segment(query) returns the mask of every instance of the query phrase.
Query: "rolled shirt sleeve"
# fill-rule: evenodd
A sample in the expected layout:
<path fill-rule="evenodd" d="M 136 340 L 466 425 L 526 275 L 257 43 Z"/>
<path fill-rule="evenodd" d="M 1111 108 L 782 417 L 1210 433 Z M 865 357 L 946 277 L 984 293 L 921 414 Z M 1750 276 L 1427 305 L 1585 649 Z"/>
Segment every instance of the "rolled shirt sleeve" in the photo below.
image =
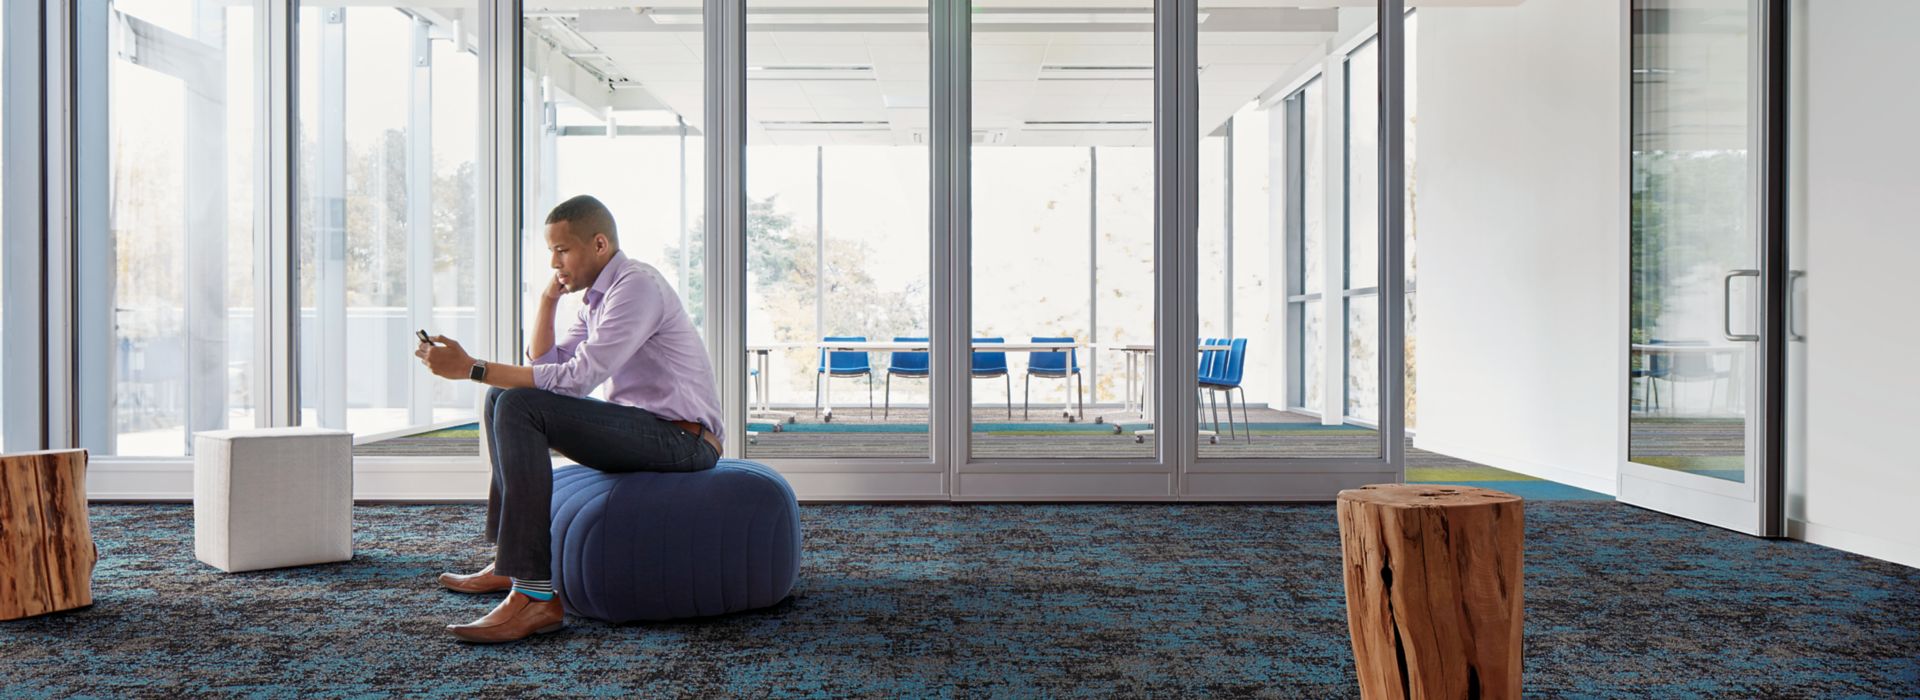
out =
<path fill-rule="evenodd" d="M 641 284 L 614 284 L 601 300 L 598 317 L 590 323 L 585 319 L 567 334 L 570 343 L 558 343 L 541 359 L 553 358 L 554 362 L 544 364 L 536 360 L 533 371 L 535 385 L 540 389 L 567 396 L 584 397 L 609 378 L 620 364 L 626 363 L 644 343 L 657 332 L 666 317 L 667 307 L 661 300 L 651 299 Z M 586 337 L 576 338 L 582 331 Z"/>

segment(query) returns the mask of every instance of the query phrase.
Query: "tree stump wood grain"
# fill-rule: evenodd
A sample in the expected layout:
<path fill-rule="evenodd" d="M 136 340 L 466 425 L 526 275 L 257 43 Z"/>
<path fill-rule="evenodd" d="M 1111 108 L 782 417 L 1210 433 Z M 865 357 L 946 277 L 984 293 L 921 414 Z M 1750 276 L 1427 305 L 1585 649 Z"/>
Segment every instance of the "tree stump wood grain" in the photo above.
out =
<path fill-rule="evenodd" d="M 1382 484 L 1339 492 L 1337 513 L 1343 546 L 1344 575 L 1350 632 L 1363 698 L 1518 698 L 1521 694 L 1523 501 L 1519 497 L 1488 489 L 1458 486 Z"/>
<path fill-rule="evenodd" d="M 98 556 L 89 529 L 85 480 L 87 454 L 84 449 L 7 455 L 0 455 L 0 620 L 12 620 L 91 605 L 91 577 Z"/>

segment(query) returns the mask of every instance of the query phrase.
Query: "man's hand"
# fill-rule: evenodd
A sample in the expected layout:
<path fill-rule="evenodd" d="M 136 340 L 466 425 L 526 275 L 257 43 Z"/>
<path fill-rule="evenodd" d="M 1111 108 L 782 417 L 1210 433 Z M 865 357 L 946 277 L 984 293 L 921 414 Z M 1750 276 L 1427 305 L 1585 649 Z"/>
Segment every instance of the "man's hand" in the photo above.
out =
<path fill-rule="evenodd" d="M 432 336 L 432 343 L 420 343 L 415 354 L 434 375 L 448 379 L 462 380 L 469 378 L 475 360 L 455 341 L 444 336 Z"/>
<path fill-rule="evenodd" d="M 557 271 L 550 279 L 543 292 L 543 299 L 548 302 L 555 302 L 568 292 L 565 286 L 560 280 L 560 275 Z"/>

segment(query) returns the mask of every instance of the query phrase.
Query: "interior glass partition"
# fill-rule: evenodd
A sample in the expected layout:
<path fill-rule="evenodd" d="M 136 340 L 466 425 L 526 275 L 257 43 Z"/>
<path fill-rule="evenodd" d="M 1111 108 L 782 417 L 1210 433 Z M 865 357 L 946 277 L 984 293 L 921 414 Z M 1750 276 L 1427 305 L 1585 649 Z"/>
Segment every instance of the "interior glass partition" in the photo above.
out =
<path fill-rule="evenodd" d="M 1630 366 L 1629 460 L 1636 463 L 1734 482 L 1745 482 L 1749 457 L 1749 416 L 1758 352 L 1759 284 L 1758 161 L 1750 155 L 1759 130 L 1751 111 L 1757 67 L 1752 49 L 1756 31 L 1751 0 L 1698 0 L 1654 6 L 1634 3 L 1632 87 Z"/>
<path fill-rule="evenodd" d="M 977 8 L 972 15 L 971 290 L 972 363 L 966 389 L 972 407 L 969 451 L 974 458 L 1151 458 L 1155 453 L 1150 387 L 1155 328 L 1154 4 L 1145 0 L 1115 0 L 1067 13 L 1006 3 Z"/>
<path fill-rule="evenodd" d="M 523 8 L 524 80 L 523 130 L 522 311 L 521 347 L 529 345 L 542 289 L 553 273 L 544 224 L 547 213 L 561 201 L 583 193 L 600 199 L 614 214 L 621 253 L 658 271 L 676 291 L 697 329 L 705 333 L 704 284 L 704 137 L 700 130 L 704 111 L 704 30 L 698 2 L 641 15 L 640 6 L 581 9 L 577 3 L 535 1 Z M 571 325 L 584 307 L 581 294 L 562 297 L 555 313 L 556 326 Z"/>
<path fill-rule="evenodd" d="M 940 341 L 931 328 L 930 132 L 929 107 L 931 60 L 927 2 L 909 0 L 877 3 L 830 3 L 798 10 L 781 3 L 747 2 L 746 185 L 747 212 L 746 339 L 750 436 L 744 452 L 750 458 L 842 458 L 931 459 L 932 343 Z"/>
<path fill-rule="evenodd" d="M 11 62 L 7 57 L 7 34 L 9 13 L 0 8 L 0 76 L 9 75 Z M 3 428 L 7 425 L 6 416 L 9 402 L 0 402 L 0 449 L 7 449 L 11 441 L 7 440 Z M 0 222 L 4 222 L 5 204 L 8 200 L 7 193 L 10 188 L 5 177 L 0 176 Z M 5 304 L 0 302 L 0 349 L 8 346 L 5 319 Z M 4 289 L 7 245 L 0 243 L 0 289 Z M 13 370 L 0 361 L 0 397 L 5 397 L 6 376 Z M 0 129 L 0 163 L 6 163 L 6 132 L 11 129 Z M 0 87 L 0 115 L 9 114 L 7 110 L 6 90 Z M 0 223 L 0 241 L 4 241 L 6 227 Z"/>
<path fill-rule="evenodd" d="M 105 343 L 83 343 L 80 372 L 85 379 L 78 405 L 83 444 L 97 455 L 178 456 L 189 454 L 193 432 L 254 425 L 251 374 L 258 369 L 253 348 L 255 130 L 260 122 L 255 100 L 254 3 L 185 3 L 162 0 L 117 0 L 98 11 L 77 12 L 82 36 L 104 36 L 107 55 L 84 57 L 81 62 L 105 61 L 106 111 L 101 137 L 107 145 L 106 173 L 81 172 L 83 194 L 106 210 L 104 232 L 83 227 L 78 269 L 86 289 L 77 305 L 81 333 Z M 82 139 L 96 137 L 90 126 L 82 126 Z"/>
<path fill-rule="evenodd" d="M 1381 456 L 1379 382 L 1386 355 L 1378 345 L 1381 330 L 1378 108 L 1379 86 L 1375 12 L 1368 8 L 1235 7 L 1202 9 L 1199 36 L 1201 122 L 1198 254 L 1198 372 L 1187 385 L 1197 392 L 1201 458 L 1377 458 Z M 1324 75 L 1301 65 L 1324 65 Z"/>
<path fill-rule="evenodd" d="M 479 277 L 478 114 L 480 70 L 475 49 L 477 3 L 302 3 L 298 12 L 298 209 L 299 389 L 302 424 L 354 431 L 364 454 L 472 454 L 478 449 L 471 431 L 478 385 L 435 378 L 413 356 L 416 329 L 450 337 L 483 355 L 476 310 L 484 282 Z"/>

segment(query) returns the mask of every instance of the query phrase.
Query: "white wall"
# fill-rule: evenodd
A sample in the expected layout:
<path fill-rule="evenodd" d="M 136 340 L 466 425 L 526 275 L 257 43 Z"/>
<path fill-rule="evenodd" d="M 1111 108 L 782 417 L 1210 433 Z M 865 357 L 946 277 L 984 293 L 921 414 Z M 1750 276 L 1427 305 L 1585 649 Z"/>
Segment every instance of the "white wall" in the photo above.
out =
<path fill-rule="evenodd" d="M 1796 468 L 1789 472 L 1788 511 L 1796 537 L 1920 568 L 1920 528 L 1912 514 L 1912 494 L 1920 492 L 1920 460 L 1911 434 L 1920 423 L 1920 373 L 1914 351 L 1920 344 L 1912 281 L 1920 256 L 1920 226 L 1913 214 L 1913 201 L 1920 188 L 1920 140 L 1912 130 L 1920 120 L 1920 95 L 1902 74 L 1915 52 L 1911 30 L 1920 24 L 1920 4 L 1907 0 L 1816 0 L 1797 8 L 1804 50 L 1801 55 L 1803 109 L 1798 114 L 1803 203 L 1799 208 L 1796 268 L 1805 270 L 1803 330 L 1807 333 L 1794 407 L 1804 409 L 1805 438 L 1789 450 Z"/>
<path fill-rule="evenodd" d="M 1624 13 L 1618 0 L 1550 0 L 1498 8 L 1428 8 L 1420 10 L 1418 201 L 1419 227 L 1419 447 L 1605 493 L 1614 493 L 1622 449 L 1625 228 L 1624 211 Z"/>

